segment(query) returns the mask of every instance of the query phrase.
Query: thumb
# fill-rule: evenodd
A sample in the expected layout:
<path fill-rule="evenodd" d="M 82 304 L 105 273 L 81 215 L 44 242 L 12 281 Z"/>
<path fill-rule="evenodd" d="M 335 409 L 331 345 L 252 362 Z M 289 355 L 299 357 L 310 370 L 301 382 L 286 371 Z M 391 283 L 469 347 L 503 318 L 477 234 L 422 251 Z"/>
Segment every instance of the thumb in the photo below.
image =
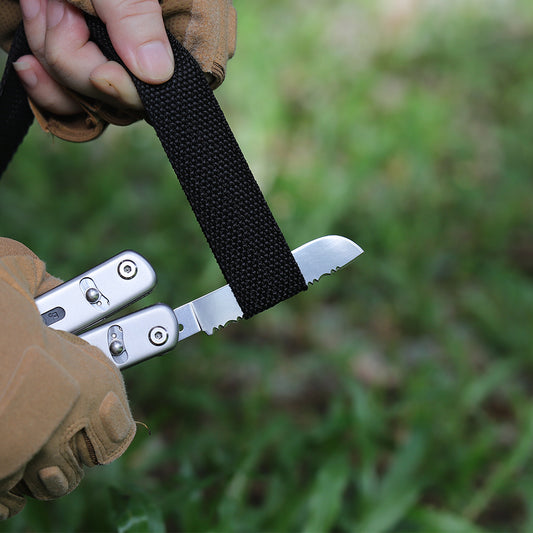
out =
<path fill-rule="evenodd" d="M 167 81 L 172 75 L 174 68 L 174 60 L 171 48 L 165 30 L 160 6 L 158 0 L 93 0 L 93 6 L 98 16 L 105 24 L 114 48 L 126 65 L 137 77 L 146 82 L 155 84 Z"/>

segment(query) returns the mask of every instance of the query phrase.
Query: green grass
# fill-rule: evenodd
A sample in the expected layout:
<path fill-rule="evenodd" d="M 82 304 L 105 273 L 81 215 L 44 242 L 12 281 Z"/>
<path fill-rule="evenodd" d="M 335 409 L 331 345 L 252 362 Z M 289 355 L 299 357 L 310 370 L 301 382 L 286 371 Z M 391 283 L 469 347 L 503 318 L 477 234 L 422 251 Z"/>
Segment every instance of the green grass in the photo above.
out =
<path fill-rule="evenodd" d="M 533 527 L 533 414 L 531 395 L 533 380 L 533 149 L 533 10 L 529 2 L 458 2 L 399 16 L 396 3 L 341 0 L 311 6 L 303 2 L 259 0 L 253 4 L 235 1 L 239 14 L 238 52 L 217 97 L 292 248 L 323 234 L 340 233 L 360 243 L 366 253 L 346 270 L 326 278 L 308 292 L 211 337 L 193 336 L 167 356 L 124 372 L 134 417 L 150 426 L 151 435 L 141 427 L 129 451 L 113 465 L 92 469 L 75 493 L 53 503 L 30 501 L 22 514 L 0 526 L 1 531 L 184 531 L 429 532 L 530 531 Z M 66 279 L 129 247 L 147 256 L 159 274 L 158 287 L 145 303 L 163 301 L 176 306 L 219 286 L 223 280 L 165 158 L 149 127 L 138 125 L 126 129 L 110 128 L 100 140 L 86 145 L 69 145 L 33 130 L 0 185 L 0 233 L 23 241 L 47 261 L 50 271 Z"/>

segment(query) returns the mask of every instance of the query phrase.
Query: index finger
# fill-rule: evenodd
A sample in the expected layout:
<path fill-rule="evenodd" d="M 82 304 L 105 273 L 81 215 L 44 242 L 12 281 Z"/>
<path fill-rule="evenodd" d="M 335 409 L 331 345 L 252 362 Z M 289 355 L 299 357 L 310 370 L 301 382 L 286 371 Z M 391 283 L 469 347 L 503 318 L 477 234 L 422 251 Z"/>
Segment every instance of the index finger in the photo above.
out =
<path fill-rule="evenodd" d="M 137 77 L 146 82 L 156 84 L 165 82 L 171 77 L 174 69 L 174 60 L 171 48 L 165 30 L 160 6 L 158 0 L 93 0 L 93 5 L 98 16 L 105 24 L 114 48 L 126 65 Z"/>

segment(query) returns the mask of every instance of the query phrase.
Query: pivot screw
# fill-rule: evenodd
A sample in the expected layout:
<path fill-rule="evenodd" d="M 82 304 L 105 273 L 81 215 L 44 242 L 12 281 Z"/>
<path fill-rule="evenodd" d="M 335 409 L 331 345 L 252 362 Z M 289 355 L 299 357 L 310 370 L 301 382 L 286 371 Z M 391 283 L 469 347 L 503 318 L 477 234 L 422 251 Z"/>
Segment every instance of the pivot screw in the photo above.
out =
<path fill-rule="evenodd" d="M 131 279 L 135 277 L 138 271 L 136 263 L 131 260 L 124 260 L 119 264 L 118 269 L 118 273 L 120 277 L 127 280 Z"/>
<path fill-rule="evenodd" d="M 160 346 L 166 343 L 169 337 L 168 333 L 166 329 L 160 326 L 156 326 L 150 330 L 149 334 L 149 338 L 150 342 L 156 346 Z"/>

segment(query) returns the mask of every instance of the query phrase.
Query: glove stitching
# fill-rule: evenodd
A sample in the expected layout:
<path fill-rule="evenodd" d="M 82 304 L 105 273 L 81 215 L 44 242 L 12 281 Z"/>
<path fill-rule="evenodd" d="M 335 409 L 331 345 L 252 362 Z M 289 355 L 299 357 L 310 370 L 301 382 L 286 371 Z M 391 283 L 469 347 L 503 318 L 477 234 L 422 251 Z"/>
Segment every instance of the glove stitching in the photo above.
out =
<path fill-rule="evenodd" d="M 99 465 L 108 463 L 119 457 L 128 447 L 136 431 L 136 427 L 134 424 L 118 448 L 112 445 L 109 449 L 93 429 L 89 426 L 84 429 L 87 431 L 87 436 L 91 441 L 91 443 L 97 442 L 98 446 L 93 446 L 96 454 L 96 448 L 102 449 L 104 453 L 104 457 L 102 462 L 98 462 Z"/>

